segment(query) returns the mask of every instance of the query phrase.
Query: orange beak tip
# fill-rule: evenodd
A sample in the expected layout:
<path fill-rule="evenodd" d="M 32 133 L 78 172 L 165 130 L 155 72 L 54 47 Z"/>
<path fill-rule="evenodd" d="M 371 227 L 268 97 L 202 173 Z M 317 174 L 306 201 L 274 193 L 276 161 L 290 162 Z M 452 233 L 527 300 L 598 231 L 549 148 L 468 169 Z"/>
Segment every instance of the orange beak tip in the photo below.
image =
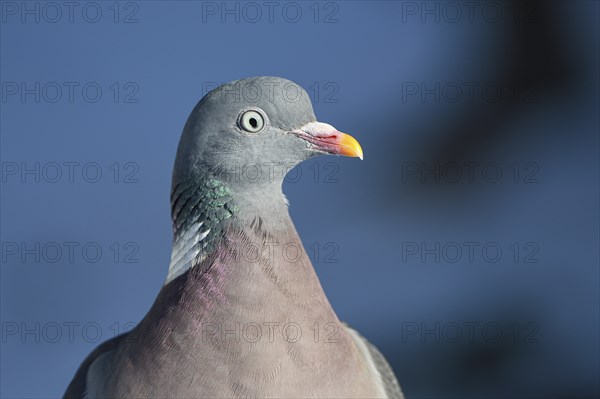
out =
<path fill-rule="evenodd" d="M 350 135 L 340 132 L 341 136 L 339 140 L 340 154 L 346 156 L 357 157 L 362 160 L 364 160 L 364 157 L 362 148 L 356 139 Z"/>

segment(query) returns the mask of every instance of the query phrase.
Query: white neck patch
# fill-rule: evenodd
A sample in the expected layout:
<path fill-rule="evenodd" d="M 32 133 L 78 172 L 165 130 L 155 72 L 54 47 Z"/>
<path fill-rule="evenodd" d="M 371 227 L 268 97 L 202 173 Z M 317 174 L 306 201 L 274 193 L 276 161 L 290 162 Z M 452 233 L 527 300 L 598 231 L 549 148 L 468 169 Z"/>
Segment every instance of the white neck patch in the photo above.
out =
<path fill-rule="evenodd" d="M 176 239 L 172 247 L 172 252 L 169 270 L 165 283 L 165 285 L 190 269 L 196 264 L 202 260 L 205 255 L 201 253 L 201 245 L 198 245 L 206 238 L 211 229 L 201 232 L 202 222 L 196 222 L 190 226 L 187 230 Z"/>

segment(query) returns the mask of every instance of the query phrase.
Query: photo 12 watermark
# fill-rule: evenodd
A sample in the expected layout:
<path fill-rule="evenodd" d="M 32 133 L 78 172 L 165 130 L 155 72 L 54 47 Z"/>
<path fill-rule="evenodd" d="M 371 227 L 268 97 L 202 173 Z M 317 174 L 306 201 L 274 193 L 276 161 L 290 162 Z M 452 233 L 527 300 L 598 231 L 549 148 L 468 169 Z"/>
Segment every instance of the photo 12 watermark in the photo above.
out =
<path fill-rule="evenodd" d="M 93 81 L 2 81 L 0 99 L 3 104 L 19 103 L 24 104 L 66 104 L 83 103 L 94 104 L 104 101 L 121 104 L 136 104 L 140 102 L 140 85 L 133 81 L 121 82 L 115 81 L 106 83 Z"/>
<path fill-rule="evenodd" d="M 452 24 L 467 23 L 471 24 L 480 23 L 496 24 L 501 23 L 516 23 L 529 24 L 538 23 L 541 19 L 541 7 L 535 2 L 482 1 L 400 1 L 401 11 L 400 22 L 405 23 L 419 23 Z"/>
<path fill-rule="evenodd" d="M 1 323 L 1 343 L 4 344 L 14 342 L 25 344 L 40 343 L 98 343 L 102 341 L 114 338 L 121 334 L 128 332 L 135 327 L 136 323 L 132 322 L 116 322 L 105 325 L 95 321 L 50 321 L 44 322 L 6 321 Z"/>
<path fill-rule="evenodd" d="M 340 8 L 341 2 L 325 1 L 214 1 L 202 1 L 201 6 L 201 23 L 244 23 L 248 24 L 265 23 L 273 24 L 278 23 L 295 24 L 304 21 L 319 24 L 336 24 L 340 22 L 341 15 Z"/>
<path fill-rule="evenodd" d="M 453 321 L 447 322 L 417 321 L 405 321 L 401 323 L 400 340 L 402 344 L 475 344 L 479 343 L 490 344 L 506 343 L 519 344 L 533 344 L 539 342 L 539 323 L 531 321 L 504 323 L 493 321 Z"/>
<path fill-rule="evenodd" d="M 229 254 L 234 261 L 250 266 L 253 265 L 270 265 L 274 263 L 283 264 L 294 264 L 306 261 L 316 264 L 335 264 L 340 263 L 341 247 L 339 243 L 335 241 L 314 241 L 308 244 L 305 249 L 302 243 L 294 241 L 289 242 L 263 241 L 258 241 L 246 240 L 240 243 Z"/>
<path fill-rule="evenodd" d="M 272 103 L 282 101 L 293 104 L 304 101 L 302 94 L 304 90 L 301 86 L 293 82 L 282 82 L 278 80 L 263 79 L 260 84 L 252 81 L 248 82 L 238 82 L 224 87 L 220 93 L 219 100 L 223 103 L 256 103 L 265 102 Z M 315 81 L 308 85 L 306 91 L 312 103 L 335 104 L 340 102 L 340 88 L 337 82 L 333 81 Z M 210 92 L 223 84 L 223 83 L 211 81 L 204 81 L 201 86 L 201 95 L 204 96 Z"/>
<path fill-rule="evenodd" d="M 403 161 L 401 167 L 401 183 L 406 184 L 496 184 L 506 182 L 518 184 L 536 184 L 540 182 L 540 164 L 533 161 L 520 161 L 504 162 L 488 161 L 484 162 L 478 161 L 442 162 L 436 161 Z"/>
<path fill-rule="evenodd" d="M 446 263 L 493 264 L 499 263 L 503 261 L 516 264 L 535 264 L 540 263 L 540 245 L 534 241 L 513 241 L 509 242 L 491 241 L 436 241 L 432 242 L 422 241 L 406 241 L 400 243 L 401 261 L 404 265 L 418 263 L 425 264 L 436 263 Z"/>
<path fill-rule="evenodd" d="M 436 104 L 479 104 L 483 103 L 492 104 L 527 104 L 538 103 L 540 99 L 539 89 L 540 85 L 536 81 L 513 82 L 489 81 L 450 81 L 446 82 L 434 81 L 404 81 L 401 85 L 401 103 Z"/>
<path fill-rule="evenodd" d="M 5 161 L 0 164 L 0 177 L 3 184 L 9 183 L 32 184 L 49 184 L 66 183 L 73 184 L 84 183 L 93 184 L 104 182 L 119 184 L 136 184 L 140 182 L 140 168 L 138 163 L 133 161 L 115 162 L 77 161 L 70 160 L 66 161 L 49 161 L 45 162 L 33 161 Z"/>
<path fill-rule="evenodd" d="M 62 23 L 71 24 L 81 23 L 94 24 L 106 21 L 118 24 L 136 24 L 140 22 L 140 2 L 128 1 L 0 1 L 0 21 L 4 24 L 42 24 L 58 24 Z"/>
<path fill-rule="evenodd" d="M 314 161 L 308 164 L 296 164 L 296 162 L 272 162 L 254 162 L 242 163 L 236 162 L 219 170 L 219 173 L 231 182 L 240 183 L 254 184 L 277 183 L 282 181 L 289 184 L 295 184 L 303 181 L 318 184 L 338 184 L 342 179 L 342 174 L 340 166 L 336 161 Z"/>
<path fill-rule="evenodd" d="M 140 245 L 135 241 L 111 242 L 66 240 L 64 241 L 2 241 L 0 255 L 2 264 L 77 264 L 94 264 L 98 263 L 133 264 L 140 262 Z"/>

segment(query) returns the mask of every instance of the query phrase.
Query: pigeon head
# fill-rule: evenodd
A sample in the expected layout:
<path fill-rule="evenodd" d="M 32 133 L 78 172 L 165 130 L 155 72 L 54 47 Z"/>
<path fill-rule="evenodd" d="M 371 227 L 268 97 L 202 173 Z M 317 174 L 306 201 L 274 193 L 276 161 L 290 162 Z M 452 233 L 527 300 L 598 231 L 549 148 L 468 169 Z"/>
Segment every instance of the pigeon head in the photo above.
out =
<path fill-rule="evenodd" d="M 349 135 L 340 132 L 330 125 L 316 121 L 311 101 L 306 91 L 294 82 L 282 78 L 270 77 L 253 77 L 224 84 L 208 93 L 194 108 L 186 123 L 179 145 L 173 178 L 174 185 L 199 173 L 203 175 L 209 174 L 231 188 L 250 185 L 255 186 L 276 185 L 280 187 L 286 172 L 305 159 L 319 154 L 337 154 L 362 158 L 362 149 L 356 140 Z"/>
<path fill-rule="evenodd" d="M 286 79 L 269 77 L 255 77 L 227 83 L 210 92 L 196 105 L 186 123 L 180 140 L 173 173 L 171 199 L 174 240 L 172 258 L 167 282 L 179 276 L 213 251 L 227 229 L 232 228 L 244 229 L 251 225 L 268 226 L 270 230 L 285 229 L 288 224 L 287 202 L 282 191 L 282 182 L 290 169 L 307 158 L 321 154 L 335 154 L 362 158 L 362 149 L 354 138 L 338 131 L 330 125 L 316 121 L 312 105 L 306 91 L 296 84 Z"/>

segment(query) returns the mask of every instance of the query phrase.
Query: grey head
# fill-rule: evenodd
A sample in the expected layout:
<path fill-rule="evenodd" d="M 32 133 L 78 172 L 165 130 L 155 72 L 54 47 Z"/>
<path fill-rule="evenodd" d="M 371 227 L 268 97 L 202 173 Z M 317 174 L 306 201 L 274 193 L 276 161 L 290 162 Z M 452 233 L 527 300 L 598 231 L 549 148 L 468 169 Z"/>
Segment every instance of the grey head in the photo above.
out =
<path fill-rule="evenodd" d="M 285 174 L 297 164 L 313 156 L 323 154 L 335 154 L 362 158 L 362 149 L 355 139 L 330 125 L 316 120 L 310 99 L 306 91 L 294 82 L 279 77 L 253 77 L 231 82 L 218 87 L 203 97 L 190 114 L 180 140 L 173 172 L 171 200 L 174 231 L 173 255 L 169 275 L 174 277 L 192 266 L 199 256 L 210 251 L 210 242 L 224 229 L 226 219 L 250 221 L 258 214 L 277 213 L 287 216 L 287 203 L 281 189 Z"/>
<path fill-rule="evenodd" d="M 311 156 L 328 153 L 362 157 L 362 150 L 356 141 L 327 124 L 317 122 L 309 96 L 304 89 L 292 81 L 276 77 L 254 77 L 227 83 L 211 91 L 196 105 L 188 119 L 180 140 L 173 175 L 173 186 L 198 174 L 209 174 L 229 186 L 250 183 L 255 186 L 272 183 L 281 185 L 284 176 L 274 177 L 269 173 L 256 173 L 257 166 L 265 168 L 292 167 Z M 240 178 L 239 173 L 254 171 L 245 178 Z"/>

